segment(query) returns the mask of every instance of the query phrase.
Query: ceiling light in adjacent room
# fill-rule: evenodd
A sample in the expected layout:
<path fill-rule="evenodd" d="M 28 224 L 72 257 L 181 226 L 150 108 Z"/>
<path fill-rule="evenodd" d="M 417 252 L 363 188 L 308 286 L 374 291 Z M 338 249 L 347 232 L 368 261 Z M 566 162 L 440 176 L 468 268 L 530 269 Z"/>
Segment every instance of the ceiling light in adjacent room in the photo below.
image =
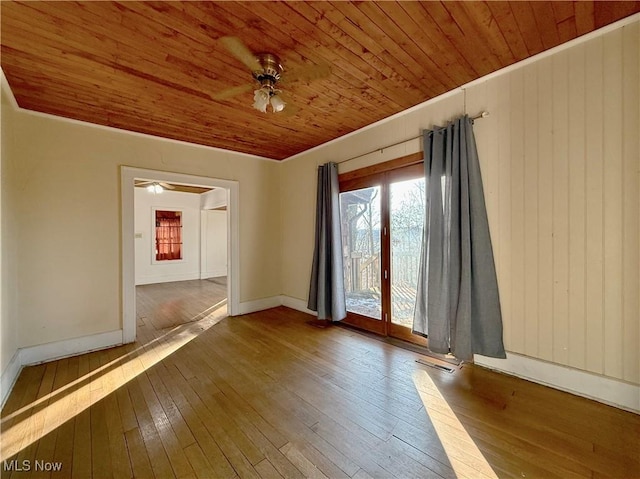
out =
<path fill-rule="evenodd" d="M 163 192 L 164 191 L 163 187 L 159 184 L 158 183 L 149 184 L 146 188 L 148 192 L 155 194 L 159 194 Z"/>

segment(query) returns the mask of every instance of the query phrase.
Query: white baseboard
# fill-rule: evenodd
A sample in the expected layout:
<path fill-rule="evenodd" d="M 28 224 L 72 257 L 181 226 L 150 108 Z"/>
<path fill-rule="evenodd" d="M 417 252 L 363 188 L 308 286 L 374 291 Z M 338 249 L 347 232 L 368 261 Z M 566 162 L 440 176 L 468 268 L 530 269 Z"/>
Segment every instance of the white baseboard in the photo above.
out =
<path fill-rule="evenodd" d="M 200 276 L 200 279 L 207 279 L 212 278 L 223 277 L 227 276 L 227 271 L 224 267 L 219 269 L 202 272 Z"/>
<path fill-rule="evenodd" d="M 307 308 L 307 301 L 292 297 L 284 295 L 281 295 L 281 305 L 288 307 L 295 310 L 315 316 L 317 316 L 317 312 Z"/>
<path fill-rule="evenodd" d="M 65 340 L 27 347 L 20 349 L 20 361 L 22 365 L 30 365 L 94 351 L 123 344 L 123 339 L 122 330 L 107 332 Z"/>
<path fill-rule="evenodd" d="M 241 302 L 239 305 L 239 315 L 247 314 L 272 308 L 277 307 L 282 305 L 280 298 L 280 296 L 274 296 L 256 300 Z"/>
<path fill-rule="evenodd" d="M 2 408 L 19 375 L 23 365 L 20 362 L 20 350 L 16 350 L 9 363 L 2 373 L 0 381 L 0 408 Z"/>
<path fill-rule="evenodd" d="M 22 348 L 16 351 L 9 364 L 2 373 L 1 384 L 1 398 L 3 406 L 23 366 L 35 364 L 90 352 L 123 344 L 123 333 L 121 329 L 87 336 Z"/>
<path fill-rule="evenodd" d="M 640 413 L 640 386 L 611 378 L 533 358 L 508 352 L 507 359 L 497 359 L 476 355 L 474 359 L 474 363 L 481 366 L 535 382 L 540 384 L 588 398 L 610 405 L 636 413 Z"/>
<path fill-rule="evenodd" d="M 276 296 L 250 301 L 240 303 L 240 310 L 239 314 L 247 314 L 280 306 L 284 306 L 312 315 L 317 316 L 317 312 L 311 310 L 306 307 L 306 301 L 284 295 Z"/>

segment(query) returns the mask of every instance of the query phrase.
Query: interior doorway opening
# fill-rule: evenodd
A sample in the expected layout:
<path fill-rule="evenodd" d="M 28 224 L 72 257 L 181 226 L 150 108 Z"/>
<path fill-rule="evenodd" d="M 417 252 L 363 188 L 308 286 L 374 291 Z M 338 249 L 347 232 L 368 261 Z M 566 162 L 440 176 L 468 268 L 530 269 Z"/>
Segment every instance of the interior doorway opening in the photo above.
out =
<path fill-rule="evenodd" d="M 213 188 L 162 182 L 137 178 L 134 182 L 135 189 L 134 196 L 136 313 L 137 333 L 142 328 L 161 330 L 200 320 L 212 314 L 225 316 L 227 311 L 227 233 L 228 191 L 223 188 Z"/>
<path fill-rule="evenodd" d="M 238 184 L 234 181 L 127 167 L 122 167 L 122 297 L 123 343 L 135 341 L 138 322 L 144 318 L 155 329 L 161 329 L 199 320 L 214 312 L 219 315 L 222 307 L 232 316 L 238 314 L 239 269 L 238 264 Z"/>

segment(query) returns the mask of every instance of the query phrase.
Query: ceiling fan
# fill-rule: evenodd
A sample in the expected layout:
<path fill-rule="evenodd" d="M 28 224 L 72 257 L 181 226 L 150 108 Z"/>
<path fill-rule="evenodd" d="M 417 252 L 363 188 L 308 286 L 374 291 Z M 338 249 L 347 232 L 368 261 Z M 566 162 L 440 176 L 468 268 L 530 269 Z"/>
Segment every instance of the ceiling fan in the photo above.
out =
<path fill-rule="evenodd" d="M 296 81 L 310 81 L 327 77 L 330 73 L 330 67 L 325 64 L 313 65 L 297 69 L 285 74 L 283 68 L 277 55 L 268 52 L 254 53 L 237 37 L 226 36 L 220 38 L 220 41 L 230 53 L 243 63 L 250 71 L 258 85 L 254 82 L 228 88 L 213 96 L 215 100 L 224 100 L 252 90 L 257 87 L 254 91 L 254 102 L 252 106 L 263 113 L 267 113 L 267 108 L 270 104 L 273 112 L 282 112 L 287 104 L 283 98 L 283 92 L 275 86 L 281 81 L 288 83 Z"/>
<path fill-rule="evenodd" d="M 157 194 L 161 193 L 165 189 L 172 190 L 176 188 L 168 183 L 156 181 L 143 181 L 135 180 L 135 187 L 146 187 L 147 190 L 152 193 Z"/>

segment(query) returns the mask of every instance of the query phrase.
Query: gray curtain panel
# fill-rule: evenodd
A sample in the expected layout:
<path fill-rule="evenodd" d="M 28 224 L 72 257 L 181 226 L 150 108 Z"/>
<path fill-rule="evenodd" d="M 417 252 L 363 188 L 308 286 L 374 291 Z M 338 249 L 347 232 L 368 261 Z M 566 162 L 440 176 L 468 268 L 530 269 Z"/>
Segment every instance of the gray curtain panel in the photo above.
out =
<path fill-rule="evenodd" d="M 316 222 L 315 244 L 310 289 L 308 303 L 308 308 L 318 312 L 318 318 L 336 321 L 344 319 L 346 314 L 342 253 L 338 174 L 336 163 L 328 163 L 319 167 L 318 172 Z"/>
<path fill-rule="evenodd" d="M 424 132 L 424 162 L 426 182 L 426 195 L 425 220 L 417 297 L 413 326 L 414 332 L 428 337 L 430 350 L 440 353 L 451 353 L 461 360 L 472 360 L 475 354 L 505 359 L 502 320 L 495 267 L 485 205 L 481 175 L 471 119 L 465 115 L 446 126 Z"/>

